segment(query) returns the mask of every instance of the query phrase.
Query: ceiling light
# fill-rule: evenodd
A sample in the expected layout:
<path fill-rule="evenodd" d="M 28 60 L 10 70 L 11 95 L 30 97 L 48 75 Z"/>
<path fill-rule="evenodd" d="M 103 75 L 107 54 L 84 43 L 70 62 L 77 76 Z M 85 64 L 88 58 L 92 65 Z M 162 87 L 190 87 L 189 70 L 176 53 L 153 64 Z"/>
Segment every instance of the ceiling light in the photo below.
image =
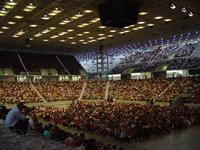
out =
<path fill-rule="evenodd" d="M 156 24 L 147 24 L 148 27 L 151 27 L 155 25 Z"/>
<path fill-rule="evenodd" d="M 7 14 L 9 12 L 5 10 L 0 10 L 0 13 L 5 14 Z"/>
<path fill-rule="evenodd" d="M 173 4 L 171 4 L 170 8 L 173 9 L 175 9 L 177 7 Z"/>
<path fill-rule="evenodd" d="M 54 35 L 50 37 L 50 38 L 54 39 L 60 36 L 56 35 Z"/>
<path fill-rule="evenodd" d="M 86 41 L 82 39 L 78 41 L 83 42 Z"/>
<path fill-rule="evenodd" d="M 56 27 L 49 27 L 50 30 L 52 30 L 56 29 Z"/>
<path fill-rule="evenodd" d="M 77 34 L 77 36 L 83 36 L 83 34 Z"/>
<path fill-rule="evenodd" d="M 14 35 L 12 35 L 12 37 L 17 38 L 20 36 Z"/>
<path fill-rule="evenodd" d="M 78 17 L 82 17 L 84 15 L 80 13 L 79 13 L 74 16 Z"/>
<path fill-rule="evenodd" d="M 76 42 L 71 42 L 71 44 L 76 44 Z"/>
<path fill-rule="evenodd" d="M 30 38 L 28 39 L 32 41 L 33 39 L 34 38 Z"/>
<path fill-rule="evenodd" d="M 98 38 L 98 40 L 102 40 L 107 38 L 105 37 L 102 37 Z"/>
<path fill-rule="evenodd" d="M 21 19 L 25 17 L 23 16 L 16 15 L 15 17 L 14 15 L 14 18 L 19 19 Z"/>
<path fill-rule="evenodd" d="M 6 16 L 6 14 L 0 13 L 0 16 Z"/>
<path fill-rule="evenodd" d="M 89 34 L 91 32 L 85 31 L 84 34 Z"/>
<path fill-rule="evenodd" d="M 119 34 L 126 34 L 124 33 L 126 32 L 123 31 L 119 32 Z"/>
<path fill-rule="evenodd" d="M 63 25 L 68 24 L 64 22 L 61 22 L 58 24 Z"/>
<path fill-rule="evenodd" d="M 80 17 L 74 16 L 70 18 L 73 19 L 75 20 L 79 18 Z"/>
<path fill-rule="evenodd" d="M 104 34 L 102 33 L 100 34 L 97 35 L 99 36 L 104 36 Z"/>
<path fill-rule="evenodd" d="M 51 31 L 52 30 L 47 29 L 41 32 L 41 33 L 45 34 Z"/>
<path fill-rule="evenodd" d="M 63 36 L 64 35 L 68 33 L 66 32 L 62 32 L 57 35 Z"/>
<path fill-rule="evenodd" d="M 97 41 L 95 40 L 91 40 L 87 42 L 89 42 L 89 43 Z M 101 37 L 101 39 L 102 39 L 102 38 Z"/>
<path fill-rule="evenodd" d="M 111 34 L 112 33 L 116 32 L 116 30 L 110 30 Z"/>
<path fill-rule="evenodd" d="M 124 33 L 129 33 L 131 31 L 129 30 L 125 30 Z"/>
<path fill-rule="evenodd" d="M 52 16 L 56 16 L 58 14 L 56 13 L 50 12 L 52 13 L 48 13 L 48 15 Z"/>
<path fill-rule="evenodd" d="M 99 26 L 100 30 L 101 29 L 107 28 L 104 26 Z"/>
<path fill-rule="evenodd" d="M 15 22 L 10 22 L 12 21 L 8 22 L 8 24 L 12 25 L 17 23 Z"/>
<path fill-rule="evenodd" d="M 90 13 L 94 11 L 92 10 L 85 10 L 82 12 L 86 13 Z"/>
<path fill-rule="evenodd" d="M 23 11 L 27 12 L 31 12 L 32 10 L 33 9 L 24 8 Z"/>
<path fill-rule="evenodd" d="M 75 38 L 73 37 L 68 37 L 68 39 L 72 40 L 73 39 Z"/>
<path fill-rule="evenodd" d="M 69 29 L 66 31 L 71 32 L 75 31 L 73 30 L 75 29 Z"/>
<path fill-rule="evenodd" d="M 78 25 L 77 27 L 81 28 L 85 27 L 83 25 Z"/>
<path fill-rule="evenodd" d="M 133 28 L 134 31 L 140 30 L 137 28 Z"/>
<path fill-rule="evenodd" d="M 142 15 L 147 15 L 149 13 L 147 12 L 140 12 L 139 15 L 144 16 Z"/>
<path fill-rule="evenodd" d="M 161 16 L 158 16 L 156 17 L 153 18 L 157 20 L 164 18 Z"/>
<path fill-rule="evenodd" d="M 9 5 L 4 5 L 4 7 L 8 9 L 12 9 L 14 7 Z"/>
<path fill-rule="evenodd" d="M 54 8 L 56 9 L 51 12 L 56 13 L 57 13 L 57 14 L 61 12 L 62 11 L 57 8 Z"/>
<path fill-rule="evenodd" d="M 5 30 L 9 29 L 9 27 L 3 26 L 2 29 L 6 29 Z"/>
<path fill-rule="evenodd" d="M 138 29 L 142 29 L 146 27 L 143 26 L 139 26 Z"/>
<path fill-rule="evenodd" d="M 60 40 L 60 42 L 65 42 L 67 40 Z"/>
<path fill-rule="evenodd" d="M 194 15 L 191 11 L 188 15 L 191 17 L 195 16 Z"/>
<path fill-rule="evenodd" d="M 108 38 L 113 37 L 114 37 L 114 35 L 109 35 L 106 37 L 110 37 Z"/>
<path fill-rule="evenodd" d="M 43 35 L 40 33 L 37 34 L 33 36 L 35 37 L 39 37 Z"/>
<path fill-rule="evenodd" d="M 147 23 L 143 21 L 139 21 L 141 22 L 138 22 L 138 24 L 142 24 Z"/>
<path fill-rule="evenodd" d="M 86 23 L 81 24 L 84 26 L 88 26 L 90 24 Z"/>
<path fill-rule="evenodd" d="M 17 5 L 17 3 L 15 2 L 12 1 L 14 0 L 11 0 L 5 4 L 13 6 Z"/>
<path fill-rule="evenodd" d="M 45 42 L 46 42 L 50 41 L 47 39 L 42 40 Z"/>
<path fill-rule="evenodd" d="M 40 18 L 44 20 L 49 20 L 51 18 L 46 15 L 45 15 L 42 17 Z"/>
<path fill-rule="evenodd" d="M 89 44 L 87 42 L 83 42 L 83 44 Z"/>
<path fill-rule="evenodd" d="M 39 26 L 35 24 L 31 24 L 30 27 L 36 27 Z"/>
<path fill-rule="evenodd" d="M 0 31 L 0 34 L 4 33 L 4 31 Z"/>
<path fill-rule="evenodd" d="M 69 23 L 71 21 L 67 19 L 62 22 L 66 23 Z"/>
<path fill-rule="evenodd" d="M 93 39 L 95 37 L 88 37 L 88 39 Z"/>
<path fill-rule="evenodd" d="M 165 22 L 169 22 L 173 20 L 171 19 L 164 19 Z"/>
<path fill-rule="evenodd" d="M 31 3 L 27 6 L 26 7 L 30 9 L 35 9 L 37 7 L 32 5 L 34 4 Z"/>

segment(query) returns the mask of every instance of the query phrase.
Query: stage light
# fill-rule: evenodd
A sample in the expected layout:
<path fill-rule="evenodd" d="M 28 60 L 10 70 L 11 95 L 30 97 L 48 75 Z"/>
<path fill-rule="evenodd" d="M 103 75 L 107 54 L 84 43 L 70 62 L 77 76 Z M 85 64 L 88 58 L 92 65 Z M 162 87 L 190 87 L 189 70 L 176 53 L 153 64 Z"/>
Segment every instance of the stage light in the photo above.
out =
<path fill-rule="evenodd" d="M 171 4 L 170 8 L 172 9 L 176 9 L 176 6 L 173 4 Z"/>
<path fill-rule="evenodd" d="M 187 12 L 186 8 L 184 6 L 181 10 L 183 13 Z"/>
<path fill-rule="evenodd" d="M 188 15 L 188 16 L 193 17 L 194 15 L 191 11 Z"/>

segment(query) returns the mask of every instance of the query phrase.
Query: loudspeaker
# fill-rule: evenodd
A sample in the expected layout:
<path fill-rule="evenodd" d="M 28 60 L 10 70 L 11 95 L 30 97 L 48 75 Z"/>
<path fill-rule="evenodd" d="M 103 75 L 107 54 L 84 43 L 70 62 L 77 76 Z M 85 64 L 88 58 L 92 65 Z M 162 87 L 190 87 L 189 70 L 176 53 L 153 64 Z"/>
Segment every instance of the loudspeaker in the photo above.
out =
<path fill-rule="evenodd" d="M 139 7 L 139 4 L 133 0 L 106 0 L 105 2 L 98 5 L 99 17 L 100 15 L 101 23 L 105 26 L 109 26 L 118 28 L 122 28 L 126 26 L 132 25 L 137 23 Z"/>

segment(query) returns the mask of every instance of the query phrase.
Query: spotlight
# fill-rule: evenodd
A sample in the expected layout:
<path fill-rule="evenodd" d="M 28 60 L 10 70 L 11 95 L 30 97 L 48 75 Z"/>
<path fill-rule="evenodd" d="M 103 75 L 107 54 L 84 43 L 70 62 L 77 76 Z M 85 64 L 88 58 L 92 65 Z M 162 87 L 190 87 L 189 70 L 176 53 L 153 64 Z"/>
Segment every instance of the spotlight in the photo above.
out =
<path fill-rule="evenodd" d="M 182 10 L 183 13 L 187 12 L 187 11 L 185 7 L 183 7 Z"/>
<path fill-rule="evenodd" d="M 171 4 L 170 8 L 173 9 L 175 9 L 177 7 L 173 4 Z"/>
<path fill-rule="evenodd" d="M 188 16 L 193 17 L 194 15 L 191 11 L 188 15 Z"/>

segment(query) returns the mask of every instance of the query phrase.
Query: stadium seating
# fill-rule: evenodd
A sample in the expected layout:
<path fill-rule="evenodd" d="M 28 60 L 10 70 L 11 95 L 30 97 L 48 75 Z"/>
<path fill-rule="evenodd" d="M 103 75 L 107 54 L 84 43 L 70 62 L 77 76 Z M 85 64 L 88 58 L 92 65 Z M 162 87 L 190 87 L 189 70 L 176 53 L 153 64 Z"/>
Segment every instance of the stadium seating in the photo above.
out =
<path fill-rule="evenodd" d="M 75 82 L 40 82 L 34 83 L 34 84 L 36 88 L 42 95 L 47 101 L 56 101 L 69 100 L 73 100 L 78 99 L 79 96 L 83 86 L 83 82 L 81 81 L 77 81 Z"/>
<path fill-rule="evenodd" d="M 167 106 L 164 107 L 160 106 L 128 104 L 122 103 L 107 103 L 103 102 L 99 103 L 87 102 L 79 102 L 78 104 L 72 105 L 66 109 L 62 108 L 39 106 L 34 110 L 33 114 L 40 118 L 50 122 L 54 124 L 60 124 L 69 127 L 77 128 L 80 130 L 101 134 L 105 136 L 111 136 L 121 140 L 131 141 L 132 140 L 138 140 L 142 139 L 147 138 L 152 134 L 164 134 L 168 133 L 173 129 L 179 129 L 188 127 L 200 121 L 200 111 L 190 108 L 173 107 Z"/>
<path fill-rule="evenodd" d="M 34 91 L 35 90 L 31 88 L 30 83 L 26 83 L 8 82 L 0 82 L 0 100 L 4 103 L 11 103 L 11 104 L 19 102 L 26 102 L 24 103 L 33 102 L 39 102 L 43 100 L 37 95 L 38 94 Z"/>
<path fill-rule="evenodd" d="M 200 103 L 200 98 L 199 94 L 200 90 L 200 81 L 199 77 L 189 77 L 185 78 L 170 78 L 166 79 L 158 78 L 154 79 L 136 80 L 128 80 L 110 81 L 109 94 L 117 100 L 142 101 L 151 100 L 167 102 L 177 99 L 179 96 L 184 95 L 188 97 L 194 103 Z M 84 83 L 84 81 L 77 81 L 75 82 L 37 82 L 33 83 L 38 92 L 48 101 L 77 100 L 81 93 Z M 20 101 L 29 102 L 38 102 L 42 100 L 35 90 L 31 88 L 30 83 L 5 82 L 0 82 L 0 98 L 3 102 L 10 103 L 15 103 Z M 87 85 L 83 94 L 82 100 L 102 100 L 105 98 L 106 88 L 106 81 L 94 80 L 90 80 L 92 81 L 87 81 Z"/>

